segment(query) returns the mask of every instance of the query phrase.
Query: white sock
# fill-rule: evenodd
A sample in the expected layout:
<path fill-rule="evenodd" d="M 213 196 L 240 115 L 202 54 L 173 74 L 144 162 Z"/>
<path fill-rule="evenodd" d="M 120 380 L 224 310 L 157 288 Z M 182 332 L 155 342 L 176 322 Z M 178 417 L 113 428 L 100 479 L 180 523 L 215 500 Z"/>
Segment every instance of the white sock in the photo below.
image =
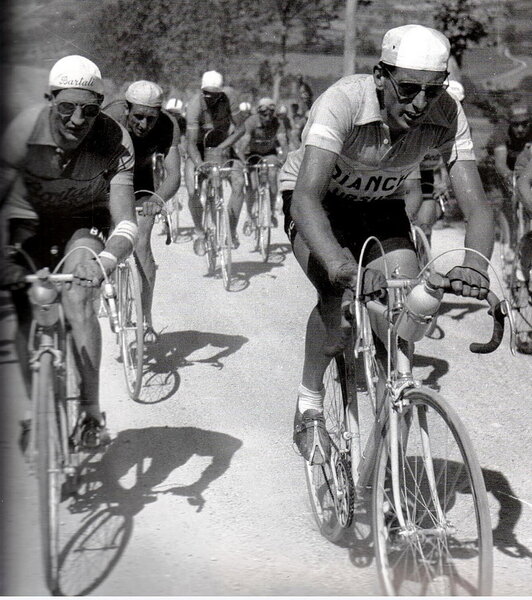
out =
<path fill-rule="evenodd" d="M 298 404 L 299 410 L 302 414 L 306 410 L 311 409 L 323 412 L 323 403 L 325 392 L 324 386 L 320 391 L 315 391 L 307 389 L 303 384 L 300 384 L 298 388 Z"/>

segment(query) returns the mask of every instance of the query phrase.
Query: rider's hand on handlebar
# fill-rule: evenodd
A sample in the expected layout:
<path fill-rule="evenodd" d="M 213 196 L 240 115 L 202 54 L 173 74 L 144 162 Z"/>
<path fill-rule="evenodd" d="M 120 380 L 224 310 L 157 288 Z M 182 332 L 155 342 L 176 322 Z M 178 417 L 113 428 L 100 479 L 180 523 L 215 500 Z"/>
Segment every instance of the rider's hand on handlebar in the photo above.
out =
<path fill-rule="evenodd" d="M 153 216 L 160 213 L 162 208 L 160 203 L 151 197 L 143 201 L 142 208 L 142 214 L 145 216 Z"/>
<path fill-rule="evenodd" d="M 72 273 L 75 284 L 85 287 L 99 287 L 104 278 L 100 267 L 94 258 L 76 265 Z"/>
<path fill-rule="evenodd" d="M 476 268 L 464 266 L 456 266 L 449 271 L 445 276 L 449 279 L 452 292 L 458 295 L 476 298 L 483 300 L 488 296 L 490 280 L 487 272 Z"/>
<path fill-rule="evenodd" d="M 363 268 L 362 279 L 361 294 L 363 301 L 365 301 L 382 298 L 386 297 L 386 280 L 385 276 L 381 271 L 369 268 Z M 335 287 L 355 289 L 358 270 L 361 268 L 353 261 L 347 261 L 328 274 L 331 282 Z"/>

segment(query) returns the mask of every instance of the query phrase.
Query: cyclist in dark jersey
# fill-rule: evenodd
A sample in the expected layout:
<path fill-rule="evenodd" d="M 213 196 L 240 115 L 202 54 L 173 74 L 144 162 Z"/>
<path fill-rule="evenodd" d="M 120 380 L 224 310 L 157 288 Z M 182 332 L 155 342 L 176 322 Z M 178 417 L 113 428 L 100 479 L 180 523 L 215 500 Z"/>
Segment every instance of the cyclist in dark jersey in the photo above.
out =
<path fill-rule="evenodd" d="M 99 68 L 85 57 L 69 56 L 58 61 L 50 71 L 46 105 L 33 106 L 19 114 L 7 128 L 3 137 L 1 154 L 0 199 L 2 203 L 2 231 L 7 231 L 7 243 L 20 245 L 38 268 L 47 267 L 54 268 L 67 251 L 81 246 L 88 247 L 98 253 L 106 272 L 110 273 L 133 249 L 137 236 L 133 189 L 134 154 L 131 139 L 126 130 L 99 110 L 103 100 L 103 84 Z M 99 406 L 99 370 L 101 355 L 101 333 L 94 307 L 94 288 L 98 288 L 103 278 L 101 271 L 92 254 L 85 250 L 79 250 L 67 257 L 62 272 L 73 273 L 75 285 L 63 289 L 62 301 L 66 317 L 72 330 L 77 366 L 81 378 L 80 393 L 82 410 L 79 423 L 82 442 L 93 448 L 106 440 L 105 420 Z M 3 286 L 11 289 L 18 319 L 17 350 L 25 381 L 29 381 L 27 349 L 31 311 L 22 277 L 28 272 L 27 263 L 19 255 L 5 259 L 1 271 Z M 113 233 L 106 239 L 111 223 L 114 227 Z"/>
<path fill-rule="evenodd" d="M 142 281 L 142 296 L 143 312 L 147 326 L 145 336 L 146 342 L 154 342 L 157 336 L 153 328 L 152 315 L 153 296 L 156 276 L 156 267 L 151 246 L 151 236 L 155 215 L 161 211 L 160 203 L 156 203 L 158 195 L 166 202 L 173 197 L 179 188 L 181 175 L 179 144 L 180 138 L 179 128 L 173 118 L 162 110 L 163 91 L 156 83 L 141 80 L 131 84 L 126 91 L 124 101 L 110 105 L 105 111 L 126 128 L 132 138 L 135 154 L 134 186 L 135 192 L 147 189 L 147 193 L 136 194 L 137 205 L 142 205 L 142 213 L 139 217 L 139 238 L 135 251 L 139 263 Z M 156 190 L 154 185 L 152 160 L 154 153 L 162 153 L 165 157 L 166 177 Z M 150 197 L 150 192 L 156 192 L 157 196 Z"/>
<path fill-rule="evenodd" d="M 250 116 L 245 122 L 245 133 L 241 140 L 240 148 L 243 154 L 243 160 L 255 164 L 262 158 L 270 158 L 273 162 L 277 162 L 278 150 L 286 157 L 288 146 L 287 133 L 283 122 L 275 114 L 275 102 L 270 98 L 265 97 L 259 100 L 256 114 Z M 277 179 L 277 171 L 269 169 L 269 177 L 272 226 L 277 227 L 277 219 L 274 213 L 278 190 Z M 251 219 L 251 199 L 248 195 L 246 199 L 248 211 L 248 218 Z"/>

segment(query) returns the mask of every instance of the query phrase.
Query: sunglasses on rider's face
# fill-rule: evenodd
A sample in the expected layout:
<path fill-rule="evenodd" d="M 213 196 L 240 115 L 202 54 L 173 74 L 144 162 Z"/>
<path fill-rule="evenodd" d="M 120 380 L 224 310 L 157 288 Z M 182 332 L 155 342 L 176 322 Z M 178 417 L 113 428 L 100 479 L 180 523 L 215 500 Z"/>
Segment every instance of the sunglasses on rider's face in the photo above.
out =
<path fill-rule="evenodd" d="M 387 69 L 384 69 L 384 72 L 391 81 L 398 99 L 404 101 L 412 101 L 422 90 L 425 94 L 425 98 L 428 100 L 433 100 L 440 96 L 448 87 L 448 83 L 434 84 L 430 83 L 426 84 L 422 84 L 415 82 L 401 81 L 397 81 Z"/>
<path fill-rule="evenodd" d="M 93 118 L 97 116 L 101 109 L 100 105 L 96 103 L 88 103 L 82 104 L 69 101 L 60 101 L 58 102 L 54 102 L 54 106 L 56 107 L 58 112 L 61 116 L 68 117 L 73 115 L 77 107 L 80 107 L 83 117 Z"/>
<path fill-rule="evenodd" d="M 258 109 L 258 113 L 265 116 L 268 115 L 270 115 L 274 113 L 274 109 L 268 108 L 260 108 L 262 109 Z"/>
<path fill-rule="evenodd" d="M 523 121 L 512 122 L 510 123 L 512 127 L 519 128 L 519 127 L 526 128 L 529 126 L 529 121 L 527 120 Z"/>

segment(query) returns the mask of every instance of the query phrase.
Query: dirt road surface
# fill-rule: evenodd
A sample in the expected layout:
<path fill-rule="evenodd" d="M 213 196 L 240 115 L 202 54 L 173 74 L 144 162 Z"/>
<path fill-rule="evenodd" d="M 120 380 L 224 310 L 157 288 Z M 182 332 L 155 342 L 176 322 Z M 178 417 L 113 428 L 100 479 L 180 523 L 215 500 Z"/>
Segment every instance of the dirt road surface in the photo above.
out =
<path fill-rule="evenodd" d="M 372 553 L 331 544 L 321 537 L 314 524 L 306 493 L 302 460 L 293 451 L 291 441 L 295 395 L 300 376 L 306 318 L 314 302 L 314 292 L 297 265 L 281 228 L 274 230 L 272 259 L 265 265 L 251 249 L 251 239 L 241 236 L 241 246 L 234 254 L 234 291 L 224 291 L 221 280 L 207 277 L 205 259 L 193 255 L 190 240 L 166 247 L 156 228 L 153 240 L 158 269 L 153 322 L 160 333 L 159 343 L 149 350 L 148 372 L 142 403 L 128 399 L 114 339 L 105 320 L 101 394 L 113 440 L 105 453 L 92 457 L 82 491 L 64 517 L 63 589 L 66 594 L 123 595 L 378 595 L 376 572 Z M 495 595 L 528 595 L 532 589 L 532 481 L 530 476 L 532 356 L 510 356 L 507 343 L 491 356 L 472 355 L 467 348 L 471 341 L 488 338 L 489 318 L 477 302 L 446 298 L 439 322 L 444 338 L 420 342 L 415 374 L 450 400 L 466 423 L 484 470 L 495 533 Z M 14 316 L 5 295 L 1 300 L 2 332 L 0 355 L 4 393 L 1 444 L 3 459 L 1 518 L 2 529 L 0 590 L 3 595 L 47 595 L 41 563 L 36 477 L 31 476 L 17 446 L 18 421 L 22 416 L 24 396 L 13 347 Z M 433 233 L 437 251 L 461 245 L 463 229 L 456 224 Z"/>

